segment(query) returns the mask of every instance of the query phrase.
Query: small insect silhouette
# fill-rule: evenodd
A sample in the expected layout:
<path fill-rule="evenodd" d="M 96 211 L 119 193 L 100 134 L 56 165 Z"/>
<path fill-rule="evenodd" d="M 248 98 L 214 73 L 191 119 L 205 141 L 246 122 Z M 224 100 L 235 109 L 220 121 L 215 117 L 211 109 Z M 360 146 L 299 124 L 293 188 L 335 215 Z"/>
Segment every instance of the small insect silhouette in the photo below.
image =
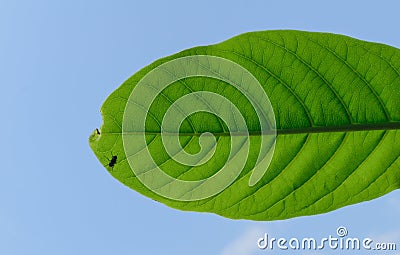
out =
<path fill-rule="evenodd" d="M 114 155 L 114 157 L 113 155 L 108 165 L 109 167 L 113 168 L 117 161 L 117 156 Z"/>
<path fill-rule="evenodd" d="M 118 155 L 115 155 L 111 154 L 111 158 L 108 158 L 106 155 L 105 157 L 109 162 L 106 166 L 110 167 L 113 171 L 114 166 L 116 165 L 118 157 L 116 156 Z"/>

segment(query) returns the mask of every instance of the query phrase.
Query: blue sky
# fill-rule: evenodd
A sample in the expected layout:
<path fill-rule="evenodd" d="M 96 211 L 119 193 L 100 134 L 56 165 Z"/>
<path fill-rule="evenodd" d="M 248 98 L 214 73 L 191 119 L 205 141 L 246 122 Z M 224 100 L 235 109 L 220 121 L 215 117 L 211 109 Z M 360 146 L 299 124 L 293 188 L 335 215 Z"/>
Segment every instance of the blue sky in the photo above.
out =
<path fill-rule="evenodd" d="M 335 233 L 337 226 L 346 226 L 351 237 L 369 237 L 388 242 L 398 242 L 397 253 L 382 252 L 377 254 L 400 254 L 400 192 L 396 191 L 379 199 L 335 211 L 327 214 L 273 222 L 234 221 L 211 214 L 183 212 L 172 209 L 146 198 L 127 188 L 111 177 L 99 163 L 89 148 L 87 140 L 90 133 L 101 124 L 100 107 L 105 98 L 126 79 L 142 67 L 159 58 L 190 47 L 216 43 L 246 31 L 274 29 L 296 29 L 339 33 L 370 41 L 382 42 L 400 48 L 400 3 L 396 1 L 252 1 L 202 1 L 191 3 L 187 1 L 46 1 L 0 1 L 0 84 L 1 88 L 0 113 L 3 118 L 0 125 L 1 157 L 0 196 L 0 254 L 169 254 L 173 255 L 188 254 L 244 255 L 267 254 L 294 254 L 287 251 L 259 251 L 255 243 L 265 232 L 277 237 L 324 237 Z M 344 254 L 338 251 L 329 253 Z"/>

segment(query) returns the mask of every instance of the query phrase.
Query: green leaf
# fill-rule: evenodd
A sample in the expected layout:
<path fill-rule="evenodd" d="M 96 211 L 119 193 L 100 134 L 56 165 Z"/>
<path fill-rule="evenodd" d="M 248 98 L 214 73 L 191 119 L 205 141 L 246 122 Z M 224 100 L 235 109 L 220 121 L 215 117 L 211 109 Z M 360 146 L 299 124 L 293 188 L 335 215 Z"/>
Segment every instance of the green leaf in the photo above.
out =
<path fill-rule="evenodd" d="M 99 160 L 116 179 L 142 194 L 176 209 L 214 213 L 234 219 L 272 220 L 324 213 L 345 206 L 377 198 L 400 187 L 400 50 L 383 44 L 367 42 L 340 35 L 297 31 L 262 31 L 243 34 L 218 44 L 192 48 L 158 60 L 133 75 L 109 96 L 102 107 L 103 126 L 89 137 L 90 145 Z"/>

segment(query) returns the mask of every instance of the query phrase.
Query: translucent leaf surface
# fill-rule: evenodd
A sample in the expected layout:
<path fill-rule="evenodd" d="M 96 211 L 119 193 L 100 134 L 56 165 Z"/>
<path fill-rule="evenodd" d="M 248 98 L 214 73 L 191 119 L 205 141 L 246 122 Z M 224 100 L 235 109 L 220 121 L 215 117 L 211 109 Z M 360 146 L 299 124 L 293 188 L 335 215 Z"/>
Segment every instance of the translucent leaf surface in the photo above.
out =
<path fill-rule="evenodd" d="M 133 75 L 109 96 L 102 107 L 103 125 L 89 137 L 90 146 L 100 161 L 112 175 L 126 185 L 142 194 L 176 209 L 193 211 L 210 212 L 234 219 L 270 220 L 323 213 L 348 205 L 376 198 L 400 187 L 400 50 L 386 45 L 362 41 L 341 35 L 295 31 L 262 31 L 243 34 L 218 44 L 192 48 L 154 62 Z"/>

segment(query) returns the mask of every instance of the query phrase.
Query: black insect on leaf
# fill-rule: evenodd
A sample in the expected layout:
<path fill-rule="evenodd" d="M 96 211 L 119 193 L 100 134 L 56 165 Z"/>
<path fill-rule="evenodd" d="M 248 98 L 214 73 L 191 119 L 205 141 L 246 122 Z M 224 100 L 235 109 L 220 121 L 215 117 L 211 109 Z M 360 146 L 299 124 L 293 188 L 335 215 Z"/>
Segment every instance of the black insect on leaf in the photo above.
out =
<path fill-rule="evenodd" d="M 117 156 L 113 155 L 108 165 L 110 167 L 114 167 L 117 161 Z"/>

